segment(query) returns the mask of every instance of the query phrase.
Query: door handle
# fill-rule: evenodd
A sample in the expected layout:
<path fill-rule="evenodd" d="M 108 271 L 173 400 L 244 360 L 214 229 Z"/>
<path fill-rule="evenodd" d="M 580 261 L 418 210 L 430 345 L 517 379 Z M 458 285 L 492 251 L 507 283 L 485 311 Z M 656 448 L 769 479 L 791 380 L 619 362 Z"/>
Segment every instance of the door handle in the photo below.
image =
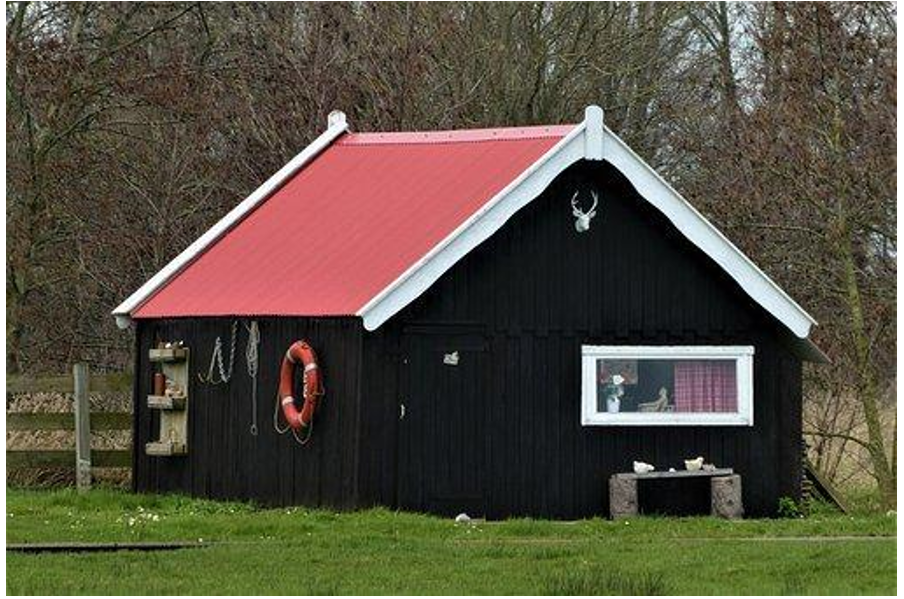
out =
<path fill-rule="evenodd" d="M 406 412 L 406 407 L 404 403 L 400 403 L 400 407 L 399 420 L 403 420 L 405 418 Z"/>

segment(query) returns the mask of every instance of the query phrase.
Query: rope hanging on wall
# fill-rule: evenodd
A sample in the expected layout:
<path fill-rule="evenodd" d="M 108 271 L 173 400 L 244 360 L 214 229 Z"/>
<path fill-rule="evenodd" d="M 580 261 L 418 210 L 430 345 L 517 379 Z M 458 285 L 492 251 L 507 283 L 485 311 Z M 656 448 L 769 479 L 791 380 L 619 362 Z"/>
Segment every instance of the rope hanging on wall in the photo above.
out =
<path fill-rule="evenodd" d="M 257 379 L 259 367 L 259 353 L 258 348 L 260 341 L 260 334 L 257 321 L 251 321 L 250 326 L 246 325 L 248 332 L 248 339 L 246 347 L 246 361 L 247 371 L 252 380 L 252 417 L 250 431 L 253 436 L 258 436 L 257 415 Z"/>
<path fill-rule="evenodd" d="M 273 419 L 274 430 L 281 435 L 291 431 L 293 438 L 301 445 L 305 445 L 310 441 L 313 431 L 314 425 L 313 420 L 307 428 L 305 436 L 303 438 L 299 436 L 295 429 L 288 425 L 284 428 L 280 428 L 279 423 L 279 415 L 281 411 L 281 406 L 279 394 L 277 391 L 274 410 Z"/>
<path fill-rule="evenodd" d="M 213 351 L 211 355 L 211 360 L 206 377 L 198 373 L 198 377 L 201 382 L 214 385 L 222 383 L 228 383 L 232 376 L 233 371 L 237 332 L 238 320 L 232 322 L 230 352 L 228 371 L 224 368 L 222 350 L 222 341 L 219 336 L 216 338 Z M 218 368 L 220 379 L 214 381 L 214 370 L 215 366 Z"/>

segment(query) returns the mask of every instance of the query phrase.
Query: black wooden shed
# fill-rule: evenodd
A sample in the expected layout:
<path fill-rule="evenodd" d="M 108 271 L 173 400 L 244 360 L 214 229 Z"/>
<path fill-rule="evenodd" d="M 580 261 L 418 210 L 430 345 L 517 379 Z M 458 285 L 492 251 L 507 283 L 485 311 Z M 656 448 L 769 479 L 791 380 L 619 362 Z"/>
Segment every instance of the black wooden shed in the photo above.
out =
<path fill-rule="evenodd" d="M 344 115 L 333 112 L 326 132 L 113 311 L 121 326 L 136 326 L 133 484 L 137 491 L 177 491 L 199 496 L 343 508 L 383 505 L 409 510 L 499 518 L 520 515 L 568 518 L 607 514 L 606 479 L 642 460 L 664 470 L 697 456 L 741 473 L 747 514 L 772 515 L 781 496 L 799 497 L 801 473 L 801 362 L 822 356 L 807 338 L 814 320 L 604 125 L 602 110 L 591 106 L 577 125 L 416 133 L 350 133 Z M 317 351 L 326 391 L 310 430 L 287 435 L 276 395 L 280 364 L 291 342 L 306 339 Z M 161 368 L 173 388 L 154 380 Z"/>

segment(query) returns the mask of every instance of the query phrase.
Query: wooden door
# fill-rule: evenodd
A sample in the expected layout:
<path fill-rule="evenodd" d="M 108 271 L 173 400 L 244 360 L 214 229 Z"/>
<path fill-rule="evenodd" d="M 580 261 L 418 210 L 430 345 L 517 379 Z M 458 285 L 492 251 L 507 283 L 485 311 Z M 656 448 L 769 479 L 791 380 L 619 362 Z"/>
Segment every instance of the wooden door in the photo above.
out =
<path fill-rule="evenodd" d="M 403 394 L 400 405 L 399 504 L 402 509 L 422 511 L 452 516 L 464 512 L 473 517 L 483 515 L 486 508 L 484 492 L 486 433 L 487 344 L 484 335 L 478 330 L 459 327 L 436 326 L 432 327 L 408 327 L 404 334 L 401 378 Z"/>

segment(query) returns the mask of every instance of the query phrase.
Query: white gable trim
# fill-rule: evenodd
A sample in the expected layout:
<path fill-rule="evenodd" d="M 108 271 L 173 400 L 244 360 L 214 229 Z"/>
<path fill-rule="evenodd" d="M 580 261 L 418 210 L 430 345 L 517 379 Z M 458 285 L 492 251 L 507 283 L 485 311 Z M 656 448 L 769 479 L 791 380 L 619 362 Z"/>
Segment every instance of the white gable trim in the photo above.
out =
<path fill-rule="evenodd" d="M 586 121 L 578 125 L 449 235 L 358 311 L 367 330 L 374 330 L 424 292 L 443 274 L 475 247 L 498 231 L 515 213 L 539 195 L 551 182 L 559 174 L 572 164 L 585 157 L 585 139 Z"/>
<path fill-rule="evenodd" d="M 224 234 L 228 231 L 334 141 L 348 130 L 345 114 L 335 110 L 329 116 L 327 129 L 289 162 L 228 213 L 219 221 L 172 260 L 124 301 L 112 312 L 119 328 L 127 328 L 131 320 L 130 314 L 160 288 Z"/>
<path fill-rule="evenodd" d="M 604 158 L 616 167 L 631 183 L 639 194 L 663 213 L 683 235 L 703 251 L 730 275 L 746 293 L 799 337 L 806 338 L 812 325 L 817 324 L 816 320 L 799 305 L 672 187 L 622 140 L 606 127 L 604 145 Z"/>
<path fill-rule="evenodd" d="M 585 120 L 443 240 L 358 311 L 367 330 L 374 330 L 424 292 L 443 274 L 469 252 L 496 232 L 518 211 L 539 195 L 557 175 L 582 158 L 609 161 L 630 181 L 640 195 L 658 209 L 693 243 L 702 250 L 730 275 L 746 293 L 799 337 L 806 338 L 816 321 L 792 299 L 617 136 L 603 124 L 602 109 L 592 105 L 585 111 Z"/>

